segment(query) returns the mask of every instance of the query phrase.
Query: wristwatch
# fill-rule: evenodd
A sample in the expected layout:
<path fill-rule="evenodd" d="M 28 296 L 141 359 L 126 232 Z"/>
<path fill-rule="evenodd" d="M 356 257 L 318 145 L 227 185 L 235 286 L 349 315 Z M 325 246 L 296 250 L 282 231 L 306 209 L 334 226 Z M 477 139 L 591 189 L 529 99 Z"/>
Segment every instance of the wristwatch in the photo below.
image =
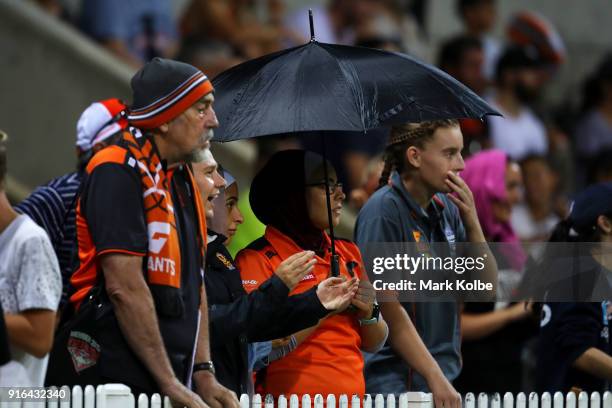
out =
<path fill-rule="evenodd" d="M 210 372 L 214 375 L 215 374 L 215 370 L 214 365 L 212 361 L 208 361 L 200 363 L 196 363 L 193 368 L 193 372 L 201 371 L 205 370 Z"/>
<path fill-rule="evenodd" d="M 359 322 L 360 326 L 364 326 L 376 324 L 379 321 L 380 309 L 379 305 L 376 303 L 374 303 L 372 313 L 370 318 L 368 319 L 359 319 Z"/>

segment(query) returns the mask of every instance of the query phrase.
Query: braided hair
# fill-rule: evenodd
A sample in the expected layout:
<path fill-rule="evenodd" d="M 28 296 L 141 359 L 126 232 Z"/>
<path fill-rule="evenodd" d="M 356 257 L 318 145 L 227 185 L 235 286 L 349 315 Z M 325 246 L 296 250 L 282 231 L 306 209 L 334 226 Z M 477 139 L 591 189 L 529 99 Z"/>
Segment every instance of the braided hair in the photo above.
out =
<path fill-rule="evenodd" d="M 459 126 L 459 122 L 455 118 L 417 123 L 410 123 L 393 126 L 391 130 L 390 138 L 384 153 L 384 167 L 379 182 L 379 188 L 386 186 L 392 171 L 396 171 L 401 174 L 405 172 L 410 166 L 405 157 L 405 153 L 408 148 L 412 146 L 423 148 L 426 142 L 430 141 L 438 128 L 447 128 Z"/>

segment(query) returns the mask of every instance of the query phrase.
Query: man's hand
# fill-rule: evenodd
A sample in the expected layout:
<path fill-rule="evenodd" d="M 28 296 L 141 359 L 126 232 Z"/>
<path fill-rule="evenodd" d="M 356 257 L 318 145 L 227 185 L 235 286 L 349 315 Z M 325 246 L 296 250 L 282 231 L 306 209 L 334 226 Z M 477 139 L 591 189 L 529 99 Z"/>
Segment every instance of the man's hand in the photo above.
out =
<path fill-rule="evenodd" d="M 289 257 L 281 263 L 275 271 L 275 273 L 291 291 L 293 290 L 303 277 L 312 271 L 316 263 L 315 254 L 313 251 L 304 251 L 295 254 Z"/>
<path fill-rule="evenodd" d="M 234 392 L 226 388 L 219 383 L 211 372 L 203 370 L 194 373 L 193 378 L 196 390 L 199 396 L 212 408 L 240 408 L 239 400 Z"/>
<path fill-rule="evenodd" d="M 458 175 L 451 171 L 448 172 L 448 177 L 445 181 L 448 186 L 455 194 L 449 192 L 447 195 L 458 207 L 461 217 L 467 229 L 468 228 L 480 225 L 478 219 L 474 198 L 472 193 L 465 181 Z"/>
<path fill-rule="evenodd" d="M 341 313 L 348 307 L 358 288 L 358 282 L 356 278 L 345 280 L 345 278 L 337 277 L 330 277 L 319 284 L 316 292 L 320 302 L 328 310 L 333 311 L 336 313 Z"/>
<path fill-rule="evenodd" d="M 439 371 L 432 378 L 427 381 L 434 398 L 435 408 L 461 408 L 461 396 L 444 376 L 441 371 Z"/>
<path fill-rule="evenodd" d="M 169 397 L 174 407 L 203 408 L 208 408 L 208 406 L 197 394 L 190 390 L 178 381 L 175 377 L 169 384 L 162 386 L 161 391 L 163 395 Z"/>

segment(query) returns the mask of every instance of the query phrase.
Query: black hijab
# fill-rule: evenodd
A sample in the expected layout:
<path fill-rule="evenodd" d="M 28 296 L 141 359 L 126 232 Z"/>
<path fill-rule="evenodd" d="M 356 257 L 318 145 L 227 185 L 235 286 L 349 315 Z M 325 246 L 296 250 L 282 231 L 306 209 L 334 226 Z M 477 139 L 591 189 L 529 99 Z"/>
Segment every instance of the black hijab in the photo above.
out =
<path fill-rule="evenodd" d="M 249 197 L 251 208 L 259 220 L 266 225 L 273 226 L 289 237 L 304 250 L 313 250 L 320 256 L 324 255 L 326 240 L 323 231 L 313 225 L 308 214 L 305 191 L 307 184 L 324 182 L 323 159 L 319 154 L 302 150 L 285 150 L 274 154 L 255 177 L 252 183 Z M 332 166 L 328 163 L 328 175 L 336 174 Z"/>

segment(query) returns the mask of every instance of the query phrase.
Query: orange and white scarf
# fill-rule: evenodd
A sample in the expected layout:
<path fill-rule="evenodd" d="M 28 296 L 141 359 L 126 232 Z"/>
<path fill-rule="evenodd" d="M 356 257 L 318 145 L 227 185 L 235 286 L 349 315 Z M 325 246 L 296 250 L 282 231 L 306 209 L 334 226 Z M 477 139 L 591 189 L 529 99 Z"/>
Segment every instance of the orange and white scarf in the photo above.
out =
<path fill-rule="evenodd" d="M 176 222 L 175 208 L 173 204 L 169 186 L 170 176 L 163 168 L 159 155 L 150 140 L 141 135 L 138 130 L 133 130 L 134 134 L 128 131 L 124 132 L 123 139 L 123 144 L 129 151 L 132 157 L 128 159 L 128 164 L 136 167 L 140 173 L 148 235 L 147 281 L 151 284 L 180 288 L 181 284 L 181 253 Z M 194 207 L 197 213 L 199 234 L 198 238 L 202 259 L 205 259 L 206 231 L 205 215 L 198 188 L 188 167 L 186 167 L 186 174 L 192 190 L 194 199 Z M 136 162 L 130 164 L 131 159 Z"/>

